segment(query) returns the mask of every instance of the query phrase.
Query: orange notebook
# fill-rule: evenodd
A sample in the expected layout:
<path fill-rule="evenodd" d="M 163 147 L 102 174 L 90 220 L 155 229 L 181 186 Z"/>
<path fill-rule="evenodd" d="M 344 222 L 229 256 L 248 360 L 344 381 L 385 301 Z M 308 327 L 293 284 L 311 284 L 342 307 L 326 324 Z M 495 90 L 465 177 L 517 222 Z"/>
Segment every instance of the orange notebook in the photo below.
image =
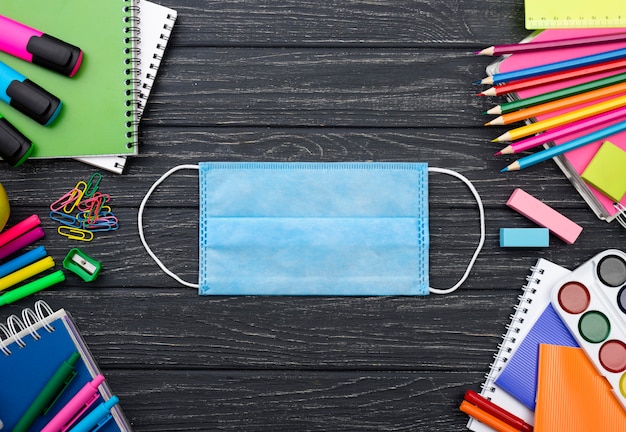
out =
<path fill-rule="evenodd" d="M 534 432 L 552 432 L 557 431 L 580 432 L 591 432 L 622 431 L 626 430 L 626 413 L 612 393 L 612 389 L 606 380 L 598 374 L 594 367 L 580 348 L 567 347 L 545 344 L 540 346 L 537 398 L 534 428 Z"/>

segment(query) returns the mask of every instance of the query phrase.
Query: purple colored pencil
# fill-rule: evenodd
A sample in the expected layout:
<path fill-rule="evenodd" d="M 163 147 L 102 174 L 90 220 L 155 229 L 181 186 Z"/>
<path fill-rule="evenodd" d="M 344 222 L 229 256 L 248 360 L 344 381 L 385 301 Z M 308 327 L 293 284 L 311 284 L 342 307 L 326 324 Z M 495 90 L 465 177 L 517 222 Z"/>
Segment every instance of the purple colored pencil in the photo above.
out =
<path fill-rule="evenodd" d="M 584 131 L 610 122 L 623 120 L 626 119 L 626 106 L 620 108 L 577 121 L 565 126 L 515 142 L 495 153 L 495 155 L 510 154 L 514 154 L 519 153 L 563 137 L 569 135 Z"/>
<path fill-rule="evenodd" d="M 626 33 L 620 31 L 620 33 L 582 37 L 548 41 L 535 42 L 500 45 L 495 45 L 474 53 L 480 55 L 499 56 L 497 55 L 509 54 L 542 50 L 560 48 L 578 47 L 588 45 L 616 42 L 626 41 Z"/>

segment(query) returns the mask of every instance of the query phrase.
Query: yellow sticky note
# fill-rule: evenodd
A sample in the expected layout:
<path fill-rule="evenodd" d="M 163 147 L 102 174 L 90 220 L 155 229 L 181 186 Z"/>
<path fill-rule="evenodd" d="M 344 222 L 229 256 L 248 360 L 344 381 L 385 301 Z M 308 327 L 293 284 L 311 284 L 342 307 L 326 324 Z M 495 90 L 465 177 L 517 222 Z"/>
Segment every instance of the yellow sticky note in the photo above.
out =
<path fill-rule="evenodd" d="M 596 0 L 592 1 L 586 0 L 525 0 L 525 24 L 527 29 L 572 28 L 599 28 L 622 27 L 626 26 L 626 2 L 622 0 Z"/>
<path fill-rule="evenodd" d="M 581 178 L 587 183 L 615 202 L 619 202 L 626 193 L 626 152 L 619 147 L 608 141 L 605 141 L 593 157 L 581 175 Z"/>

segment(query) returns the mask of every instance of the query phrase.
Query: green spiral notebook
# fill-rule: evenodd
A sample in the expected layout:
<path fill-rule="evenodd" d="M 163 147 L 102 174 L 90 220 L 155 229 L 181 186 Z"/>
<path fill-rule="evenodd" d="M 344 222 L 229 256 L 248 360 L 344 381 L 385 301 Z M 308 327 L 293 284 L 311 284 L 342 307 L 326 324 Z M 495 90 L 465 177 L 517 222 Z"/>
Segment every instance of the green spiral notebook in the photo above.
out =
<path fill-rule="evenodd" d="M 134 103 L 133 64 L 134 26 L 136 10 L 134 0 L 3 0 L 0 4 L 0 14 L 9 17 L 81 48 L 85 52 L 82 64 L 75 77 L 64 76 L 0 52 L 0 60 L 59 98 L 63 104 L 60 114 L 53 124 L 47 127 L 41 125 L 6 104 L 0 104 L 0 112 L 19 130 L 33 142 L 34 150 L 31 158 L 42 158 L 117 155 L 133 155 L 137 153 L 137 126 L 133 119 Z"/>

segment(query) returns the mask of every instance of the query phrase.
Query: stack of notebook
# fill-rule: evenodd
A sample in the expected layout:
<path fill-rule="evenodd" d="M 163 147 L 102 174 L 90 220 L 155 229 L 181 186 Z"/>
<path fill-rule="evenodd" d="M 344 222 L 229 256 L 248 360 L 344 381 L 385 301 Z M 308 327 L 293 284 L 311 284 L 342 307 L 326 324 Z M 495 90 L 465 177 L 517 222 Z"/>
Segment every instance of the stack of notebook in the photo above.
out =
<path fill-rule="evenodd" d="M 0 61 L 15 69 L 59 98 L 63 104 L 60 114 L 54 123 L 46 127 L 39 125 L 10 107 L 3 110 L 4 117 L 33 142 L 32 158 L 47 158 L 70 157 L 121 174 L 125 166 L 127 157 L 138 153 L 138 125 L 177 15 L 175 11 L 145 0 L 123 0 L 122 4 L 108 0 L 52 0 L 21 0 L 0 3 L 0 14 L 50 34 L 82 49 L 84 56 L 81 67 L 74 77 L 63 76 L 1 52 Z"/>

